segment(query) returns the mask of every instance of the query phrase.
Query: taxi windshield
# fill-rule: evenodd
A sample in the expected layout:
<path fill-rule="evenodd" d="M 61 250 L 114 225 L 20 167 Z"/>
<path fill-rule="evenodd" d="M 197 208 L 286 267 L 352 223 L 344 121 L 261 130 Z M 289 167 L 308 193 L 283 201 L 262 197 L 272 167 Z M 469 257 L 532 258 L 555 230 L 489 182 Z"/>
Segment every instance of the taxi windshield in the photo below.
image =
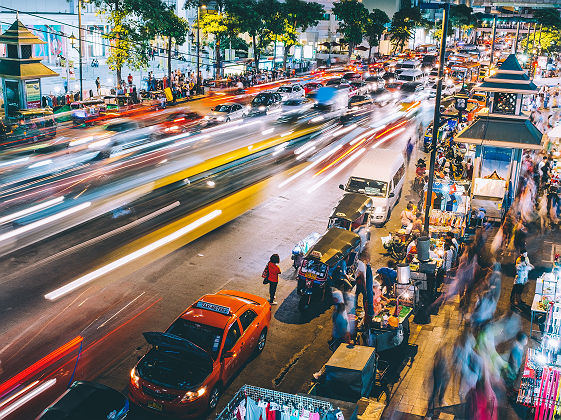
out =
<path fill-rule="evenodd" d="M 352 192 L 364 193 L 370 196 L 381 197 L 386 197 L 387 191 L 387 182 L 365 179 L 361 178 L 351 177 L 347 186 L 346 190 Z"/>
<path fill-rule="evenodd" d="M 180 318 L 175 321 L 168 329 L 166 333 L 172 334 L 190 341 L 210 353 L 215 360 L 217 358 L 223 331 L 218 328 L 198 323 L 193 322 Z"/>

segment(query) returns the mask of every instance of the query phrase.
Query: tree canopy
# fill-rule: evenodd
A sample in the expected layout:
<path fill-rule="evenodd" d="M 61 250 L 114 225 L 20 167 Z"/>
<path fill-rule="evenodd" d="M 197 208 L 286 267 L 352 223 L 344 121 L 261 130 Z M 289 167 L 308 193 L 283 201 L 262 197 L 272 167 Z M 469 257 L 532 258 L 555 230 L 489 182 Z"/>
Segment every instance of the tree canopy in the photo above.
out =
<path fill-rule="evenodd" d="M 349 44 L 349 57 L 352 53 L 354 47 L 363 41 L 364 31 L 364 25 L 368 18 L 368 11 L 364 6 L 364 5 L 356 0 L 342 0 L 333 4 L 333 12 L 340 21 L 338 28 L 343 35 L 344 40 Z"/>

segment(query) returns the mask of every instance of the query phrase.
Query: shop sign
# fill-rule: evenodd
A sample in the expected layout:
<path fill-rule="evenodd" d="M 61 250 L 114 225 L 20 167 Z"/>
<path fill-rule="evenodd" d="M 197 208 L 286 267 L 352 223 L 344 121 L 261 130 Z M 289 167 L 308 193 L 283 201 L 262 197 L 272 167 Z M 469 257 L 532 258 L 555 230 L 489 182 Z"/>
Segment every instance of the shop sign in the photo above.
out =
<path fill-rule="evenodd" d="M 37 108 L 41 108 L 41 98 L 40 85 L 39 80 L 33 80 L 31 81 L 26 81 L 25 85 L 26 97 L 27 109 Z"/>

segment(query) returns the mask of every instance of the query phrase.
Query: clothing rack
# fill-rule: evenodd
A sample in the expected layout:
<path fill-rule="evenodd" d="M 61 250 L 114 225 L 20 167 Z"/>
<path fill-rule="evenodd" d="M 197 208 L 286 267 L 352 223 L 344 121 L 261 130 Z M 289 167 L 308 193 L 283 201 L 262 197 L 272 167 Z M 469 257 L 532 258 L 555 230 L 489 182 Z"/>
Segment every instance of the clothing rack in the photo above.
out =
<path fill-rule="evenodd" d="M 276 402 L 277 404 L 291 406 L 300 410 L 307 410 L 312 412 L 316 412 L 321 410 L 326 411 L 331 411 L 336 410 L 330 402 L 295 394 L 291 394 L 250 385 L 243 385 L 222 411 L 217 415 L 216 420 L 235 420 L 236 416 L 235 411 L 243 399 L 250 397 L 255 400 L 262 400 L 270 402 Z"/>

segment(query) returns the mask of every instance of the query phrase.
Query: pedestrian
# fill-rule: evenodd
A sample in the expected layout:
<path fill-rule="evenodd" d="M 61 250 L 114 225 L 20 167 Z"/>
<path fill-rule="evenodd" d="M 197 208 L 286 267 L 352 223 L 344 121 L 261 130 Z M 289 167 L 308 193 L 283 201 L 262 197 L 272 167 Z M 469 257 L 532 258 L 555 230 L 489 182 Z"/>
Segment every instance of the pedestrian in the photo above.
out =
<path fill-rule="evenodd" d="M 541 198 L 538 205 L 538 214 L 540 219 L 540 223 L 541 233 L 544 234 L 548 226 L 549 219 L 548 215 L 549 215 L 548 197 L 549 196 L 544 193 Z"/>
<path fill-rule="evenodd" d="M 528 336 L 523 332 L 521 331 L 517 333 L 516 338 L 509 353 L 507 364 L 503 370 L 502 375 L 507 392 L 513 395 L 516 393 L 515 384 L 525 353 L 525 348 L 528 342 Z"/>
<path fill-rule="evenodd" d="M 100 95 L 100 89 L 101 85 L 99 76 L 98 76 L 95 81 L 97 95 Z"/>
<path fill-rule="evenodd" d="M 513 285 L 512 291 L 510 297 L 510 301 L 511 305 L 520 305 L 522 302 L 522 294 L 524 290 L 525 285 L 528 280 L 528 274 L 534 267 L 530 262 L 526 249 L 522 249 L 519 256 L 516 261 L 516 274 Z"/>
<path fill-rule="evenodd" d="M 413 213 L 413 205 L 410 201 L 407 205 L 406 209 L 403 210 L 400 215 L 400 219 L 402 227 L 402 228 L 406 228 L 409 224 L 414 222 L 415 218 L 414 214 Z"/>
<path fill-rule="evenodd" d="M 398 264 L 393 260 L 389 260 L 386 267 L 379 268 L 376 272 L 379 275 L 383 285 L 385 285 L 388 291 L 393 290 L 393 285 L 397 283 L 397 273 L 396 269 Z"/>
<path fill-rule="evenodd" d="M 432 375 L 433 385 L 431 394 L 428 403 L 428 411 L 425 419 L 431 419 L 434 415 L 434 410 L 437 403 L 440 408 L 442 406 L 445 392 L 450 379 L 449 368 L 444 347 L 440 347 L 437 351 L 434 357 L 434 361 L 432 371 Z"/>
<path fill-rule="evenodd" d="M 330 350 L 335 351 L 340 344 L 344 342 L 350 343 L 350 334 L 348 317 L 343 294 L 339 289 L 332 293 L 334 301 L 334 310 L 332 316 L 332 339 L 329 344 Z"/>
<path fill-rule="evenodd" d="M 370 260 L 369 252 L 365 248 L 362 252 L 357 262 L 356 281 L 356 293 L 355 291 L 356 302 L 355 306 L 358 307 L 358 301 L 359 295 L 362 295 L 362 302 L 363 308 L 365 308 L 366 300 L 366 265 Z"/>
<path fill-rule="evenodd" d="M 414 143 L 412 137 L 410 137 L 407 144 L 406 149 L 406 155 L 407 165 L 409 165 L 410 159 L 413 151 L 414 145 Z"/>
<path fill-rule="evenodd" d="M 279 274 L 281 274 L 280 266 L 279 268 L 278 264 L 280 263 L 280 258 L 278 254 L 272 254 L 262 275 L 264 279 L 263 284 L 269 284 L 269 301 L 271 305 L 277 305 L 277 302 L 275 301 L 275 297 L 278 284 Z"/>
<path fill-rule="evenodd" d="M 516 250 L 521 254 L 523 249 L 526 249 L 527 230 L 522 221 L 523 220 L 519 220 L 516 225 L 514 229 L 514 236 L 513 243 Z"/>
<path fill-rule="evenodd" d="M 497 420 L 498 412 L 497 398 L 484 373 L 482 374 L 477 382 L 475 387 L 471 389 L 466 397 L 466 411 L 465 420 Z"/>

